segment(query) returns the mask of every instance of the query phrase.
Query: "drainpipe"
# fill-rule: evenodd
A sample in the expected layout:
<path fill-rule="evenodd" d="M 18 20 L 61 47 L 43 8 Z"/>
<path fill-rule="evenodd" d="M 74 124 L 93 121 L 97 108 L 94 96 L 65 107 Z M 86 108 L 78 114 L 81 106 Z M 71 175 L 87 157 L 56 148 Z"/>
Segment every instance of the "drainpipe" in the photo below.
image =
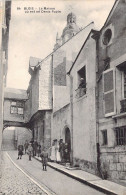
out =
<path fill-rule="evenodd" d="M 73 165 L 73 79 L 72 75 L 68 74 L 68 75 L 70 79 L 70 111 L 71 125 L 71 148 L 70 163 L 72 167 Z"/>
<path fill-rule="evenodd" d="M 99 118 L 98 116 L 99 106 L 98 102 L 99 98 L 99 88 L 98 79 L 99 63 L 99 42 L 100 32 L 96 32 L 92 37 L 96 42 L 96 80 L 95 95 L 96 93 L 95 97 L 96 96 L 95 100 L 96 110 L 96 144 L 97 160 L 97 168 L 99 176 L 102 177 L 101 165 L 100 156 L 100 151 L 99 136 L 99 120 L 98 122 Z"/>

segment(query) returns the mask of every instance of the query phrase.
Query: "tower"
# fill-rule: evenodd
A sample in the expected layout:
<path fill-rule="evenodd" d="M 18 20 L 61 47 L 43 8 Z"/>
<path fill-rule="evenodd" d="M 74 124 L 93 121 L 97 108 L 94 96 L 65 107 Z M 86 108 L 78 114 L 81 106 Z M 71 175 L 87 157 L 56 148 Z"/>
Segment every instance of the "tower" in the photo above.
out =
<path fill-rule="evenodd" d="M 67 24 L 65 28 L 64 28 L 61 36 L 60 39 L 57 32 L 56 39 L 56 44 L 54 46 L 54 50 L 55 50 L 63 44 L 68 40 L 72 38 L 74 35 L 80 31 L 80 28 L 77 26 L 76 21 L 76 16 L 75 14 L 71 12 L 71 14 L 70 12 L 67 16 Z"/>
<path fill-rule="evenodd" d="M 77 32 L 81 31 L 80 30 L 76 23 L 76 15 L 75 14 L 71 12 L 71 14 L 70 12 L 67 16 L 67 24 L 63 31 L 62 36 L 62 43 L 64 43 L 71 38 L 73 37 L 71 36 L 74 36 Z"/>

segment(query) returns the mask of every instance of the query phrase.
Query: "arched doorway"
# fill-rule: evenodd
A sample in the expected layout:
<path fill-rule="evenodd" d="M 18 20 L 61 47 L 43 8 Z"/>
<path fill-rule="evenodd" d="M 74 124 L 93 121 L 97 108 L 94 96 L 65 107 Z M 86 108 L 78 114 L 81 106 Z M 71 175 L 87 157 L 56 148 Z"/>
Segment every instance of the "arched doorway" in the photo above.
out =
<path fill-rule="evenodd" d="M 67 128 L 65 128 L 65 143 L 67 147 L 68 152 L 67 155 L 66 159 L 69 163 L 70 162 L 70 158 L 71 148 L 71 139 L 70 130 L 67 126 Z"/>

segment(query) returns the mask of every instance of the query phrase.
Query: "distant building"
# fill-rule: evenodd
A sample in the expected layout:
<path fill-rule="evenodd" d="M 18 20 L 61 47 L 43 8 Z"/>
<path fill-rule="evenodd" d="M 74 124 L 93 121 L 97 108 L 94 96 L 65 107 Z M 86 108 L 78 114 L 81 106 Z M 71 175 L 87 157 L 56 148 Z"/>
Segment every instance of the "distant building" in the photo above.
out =
<path fill-rule="evenodd" d="M 25 105 L 25 101 L 28 99 L 26 90 L 17 89 L 9 88 L 5 88 L 4 93 L 4 124 L 4 128 L 11 126 L 15 126 L 22 127 L 26 125 L 24 125 L 25 123 L 24 113 Z"/>
<path fill-rule="evenodd" d="M 56 43 L 54 47 L 54 51 L 55 50 L 63 44 L 70 39 L 80 31 L 80 28 L 77 26 L 76 21 L 76 16 L 75 14 L 71 12 L 71 13 L 68 14 L 67 19 L 67 24 L 65 28 L 63 30 L 61 37 L 58 36 L 58 34 L 57 32 L 56 39 Z"/>

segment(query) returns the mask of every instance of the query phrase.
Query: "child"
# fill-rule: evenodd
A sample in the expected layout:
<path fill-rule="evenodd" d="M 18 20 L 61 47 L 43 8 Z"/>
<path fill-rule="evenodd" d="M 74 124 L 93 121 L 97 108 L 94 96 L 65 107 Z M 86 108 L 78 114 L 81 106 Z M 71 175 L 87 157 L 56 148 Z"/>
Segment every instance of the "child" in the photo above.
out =
<path fill-rule="evenodd" d="M 42 162 L 43 170 L 44 172 L 44 170 L 47 171 L 46 166 L 47 166 L 48 158 L 48 154 L 45 150 L 41 153 L 40 157 L 42 158 Z"/>
<path fill-rule="evenodd" d="M 19 145 L 18 148 L 18 156 L 17 160 L 22 158 L 23 152 L 23 145 Z"/>

